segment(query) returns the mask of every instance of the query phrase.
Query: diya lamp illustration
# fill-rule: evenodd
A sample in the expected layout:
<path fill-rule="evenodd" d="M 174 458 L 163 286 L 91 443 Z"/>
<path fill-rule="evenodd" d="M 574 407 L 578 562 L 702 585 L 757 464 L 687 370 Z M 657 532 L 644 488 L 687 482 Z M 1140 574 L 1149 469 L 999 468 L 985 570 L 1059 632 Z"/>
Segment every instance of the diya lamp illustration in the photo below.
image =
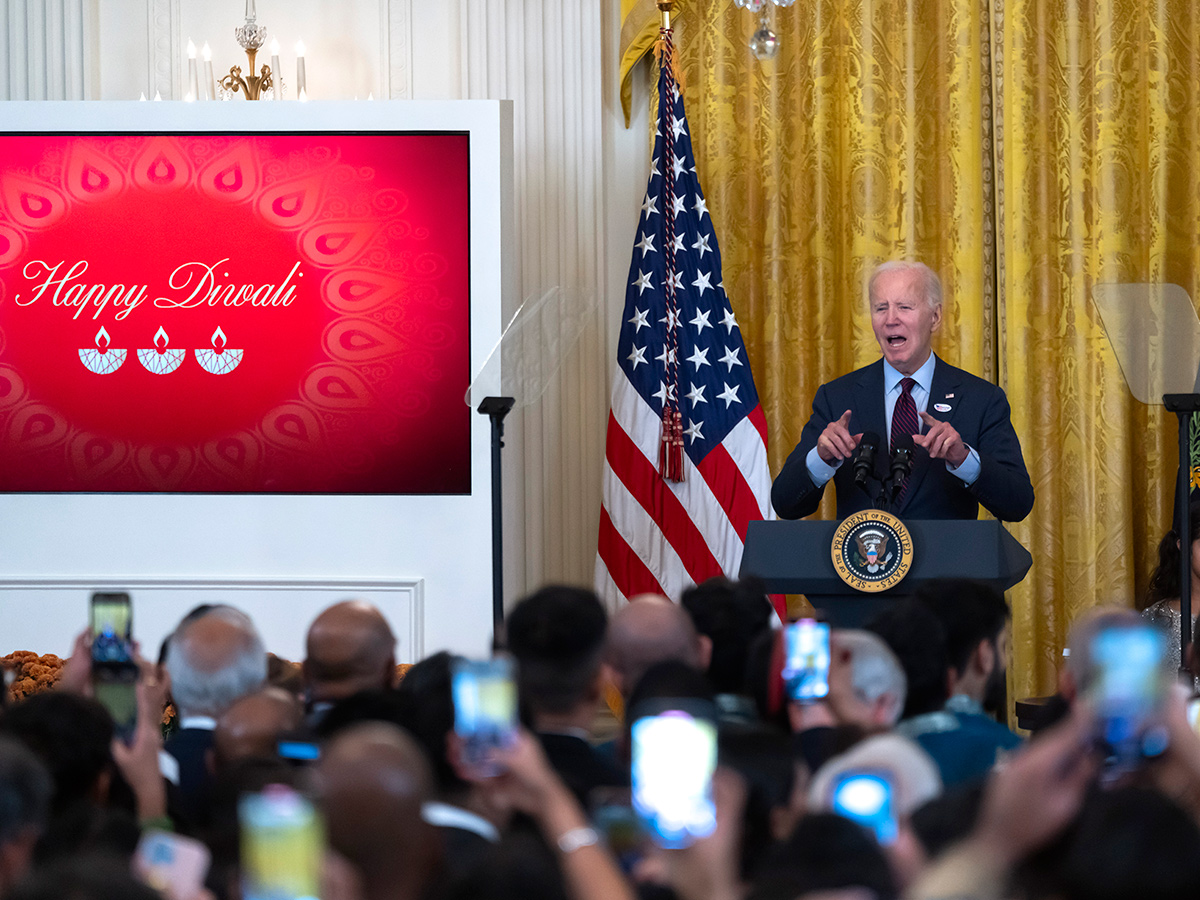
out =
<path fill-rule="evenodd" d="M 227 337 L 218 325 L 211 338 L 213 349 L 198 349 L 194 351 L 197 362 L 206 371 L 215 375 L 227 374 L 237 368 L 243 357 L 244 349 L 231 349 L 227 347 Z"/>
<path fill-rule="evenodd" d="M 172 349 L 168 347 L 169 339 L 167 334 L 161 325 L 154 335 L 155 347 L 146 349 L 137 349 L 138 358 L 142 365 L 151 373 L 160 375 L 169 374 L 179 368 L 186 356 L 186 350 L 180 349 Z"/>
<path fill-rule="evenodd" d="M 118 370 L 126 360 L 127 349 L 111 349 L 111 339 L 105 328 L 101 326 L 95 337 L 96 348 L 82 348 L 78 350 L 80 360 L 87 369 L 96 374 L 103 375 L 110 374 Z"/>

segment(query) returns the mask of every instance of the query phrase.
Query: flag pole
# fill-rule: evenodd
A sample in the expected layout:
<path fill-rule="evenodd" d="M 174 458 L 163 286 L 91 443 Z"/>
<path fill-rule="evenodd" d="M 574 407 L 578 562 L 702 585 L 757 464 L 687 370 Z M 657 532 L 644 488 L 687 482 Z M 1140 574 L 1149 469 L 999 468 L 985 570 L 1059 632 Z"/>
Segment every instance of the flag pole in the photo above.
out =
<path fill-rule="evenodd" d="M 667 322 L 666 374 L 662 410 L 659 462 L 659 472 L 665 480 L 678 484 L 685 479 L 683 418 L 679 400 L 680 386 L 678 355 L 680 344 L 680 327 L 676 294 L 675 255 L 666 254 L 667 264 L 663 286 L 666 300 Z M 655 0 L 661 15 L 661 28 L 656 50 L 660 66 L 660 105 L 672 102 L 670 97 L 661 95 L 663 81 L 674 89 L 674 66 L 671 23 L 671 14 L 674 0 Z M 674 245 L 675 179 L 665 178 L 663 195 L 664 209 L 673 211 L 665 216 L 664 245 Z M 668 127 L 661 129 L 664 160 L 674 160 L 674 139 L 679 134 Z M 659 109 L 659 120 L 665 115 L 675 122 L 673 111 L 668 114 Z M 675 89 L 674 98 L 680 97 Z"/>

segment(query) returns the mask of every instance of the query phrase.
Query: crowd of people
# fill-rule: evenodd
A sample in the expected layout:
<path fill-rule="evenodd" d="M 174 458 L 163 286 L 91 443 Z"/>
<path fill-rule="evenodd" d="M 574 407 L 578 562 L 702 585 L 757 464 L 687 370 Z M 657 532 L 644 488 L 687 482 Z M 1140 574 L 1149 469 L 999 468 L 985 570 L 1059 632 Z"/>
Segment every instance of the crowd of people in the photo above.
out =
<path fill-rule="evenodd" d="M 1130 609 L 1097 609 L 1075 624 L 1057 698 L 1036 733 L 1024 738 L 1007 728 L 1005 686 L 1010 615 L 1002 595 L 978 582 L 929 583 L 863 629 L 831 629 L 821 689 L 801 700 L 788 682 L 786 632 L 759 586 L 714 578 L 676 598 L 639 596 L 610 615 L 589 589 L 547 586 L 515 605 L 497 642 L 497 653 L 511 661 L 520 723 L 480 766 L 463 735 L 456 657 L 436 652 L 397 676 L 396 641 L 381 611 L 359 600 L 334 604 L 312 621 L 298 680 L 272 669 L 266 643 L 249 616 L 229 605 L 201 606 L 181 620 L 156 662 L 139 661 L 136 727 L 118 736 L 110 712 L 93 695 L 91 637 L 82 634 L 56 688 L 10 704 L 0 714 L 0 900 L 95 898 L 399 900 L 403 898 L 771 900 L 889 898 L 1200 898 L 1200 738 L 1187 719 L 1188 692 L 1159 667 L 1165 691 L 1136 694 L 1130 733 L 1116 733 L 1111 711 L 1097 708 L 1112 678 L 1098 636 L 1135 630 L 1145 621 Z M 631 758 L 640 709 L 711 710 L 717 763 L 702 801 L 713 809 L 711 824 L 684 841 L 660 839 L 631 798 Z M 865 776 L 888 791 L 871 822 L 847 812 L 837 793 L 849 776 Z M 683 740 L 671 750 L 682 774 L 697 767 Z M 270 841 L 247 840 L 265 819 L 274 823 Z"/>

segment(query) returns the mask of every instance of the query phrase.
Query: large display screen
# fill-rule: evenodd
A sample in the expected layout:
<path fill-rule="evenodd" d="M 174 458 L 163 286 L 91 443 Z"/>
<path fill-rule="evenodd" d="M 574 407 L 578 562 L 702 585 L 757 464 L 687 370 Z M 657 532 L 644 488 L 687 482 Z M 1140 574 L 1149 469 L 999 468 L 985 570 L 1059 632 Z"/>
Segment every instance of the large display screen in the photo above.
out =
<path fill-rule="evenodd" d="M 469 494 L 471 412 L 462 400 L 470 377 L 468 135 L 455 133 L 267 134 L 55 134 L 0 135 L 0 491 Z"/>

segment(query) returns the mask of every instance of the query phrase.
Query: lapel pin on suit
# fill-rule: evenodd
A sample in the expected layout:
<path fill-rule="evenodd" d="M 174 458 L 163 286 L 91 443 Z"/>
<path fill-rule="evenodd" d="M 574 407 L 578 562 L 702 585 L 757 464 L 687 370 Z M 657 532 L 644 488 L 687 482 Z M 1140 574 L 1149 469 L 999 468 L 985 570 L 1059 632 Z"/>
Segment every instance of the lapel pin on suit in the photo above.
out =
<path fill-rule="evenodd" d="M 935 411 L 942 413 L 949 412 L 952 408 L 950 404 L 942 403 L 935 403 L 934 406 Z"/>

